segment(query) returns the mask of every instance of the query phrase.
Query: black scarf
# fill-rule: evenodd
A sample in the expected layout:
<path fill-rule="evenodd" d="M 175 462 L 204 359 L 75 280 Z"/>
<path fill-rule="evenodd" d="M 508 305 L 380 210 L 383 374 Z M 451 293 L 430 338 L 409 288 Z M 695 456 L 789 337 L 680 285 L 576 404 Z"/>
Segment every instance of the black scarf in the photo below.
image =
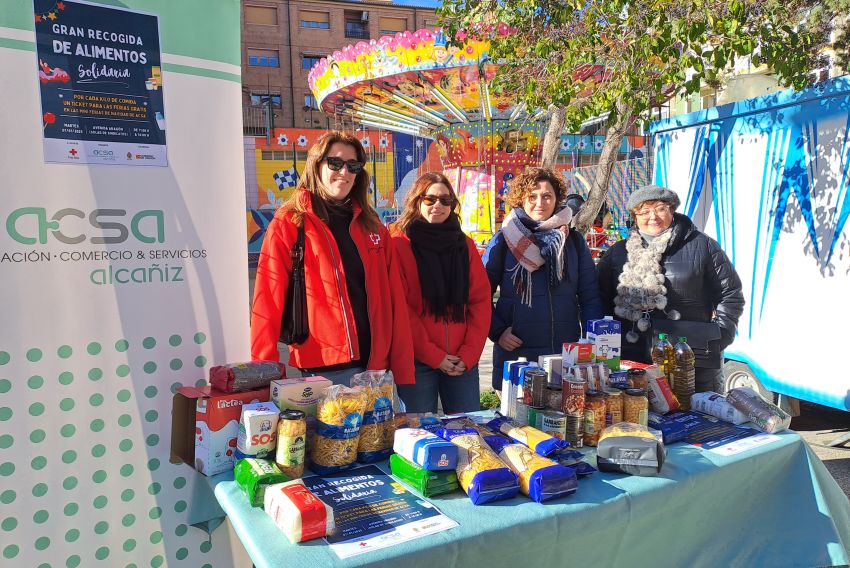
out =
<path fill-rule="evenodd" d="M 412 250 L 416 261 L 423 298 L 423 314 L 454 322 L 464 322 L 466 317 L 466 307 L 469 295 L 469 263 L 466 237 L 456 216 L 452 215 L 442 223 L 429 223 L 421 218 L 411 222 L 406 232 L 411 242 Z"/>

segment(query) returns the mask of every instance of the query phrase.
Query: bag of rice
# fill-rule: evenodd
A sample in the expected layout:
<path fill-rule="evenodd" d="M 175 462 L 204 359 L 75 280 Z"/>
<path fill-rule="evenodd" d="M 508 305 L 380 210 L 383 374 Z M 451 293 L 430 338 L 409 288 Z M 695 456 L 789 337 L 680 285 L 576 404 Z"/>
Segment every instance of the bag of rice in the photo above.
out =
<path fill-rule="evenodd" d="M 488 428 L 495 431 L 501 432 L 513 440 L 529 447 L 542 456 L 547 456 L 553 453 L 568 447 L 569 443 L 549 435 L 531 426 L 526 426 L 508 417 L 500 416 L 487 423 Z"/>
<path fill-rule="evenodd" d="M 521 444 L 512 444 L 503 448 L 499 456 L 519 478 L 520 491 L 537 503 L 566 496 L 575 492 L 577 488 L 577 478 L 575 470 L 561 465 L 550 459 L 543 457 Z"/>
<path fill-rule="evenodd" d="M 391 454 L 389 463 L 392 475 L 407 484 L 426 497 L 449 493 L 459 489 L 458 479 L 455 470 L 435 471 L 429 471 L 397 454 Z"/>
<path fill-rule="evenodd" d="M 275 524 L 287 537 L 292 544 L 332 535 L 335 530 L 334 516 L 332 508 L 323 502 L 306 487 L 301 479 L 269 486 L 266 490 L 264 500 L 264 510 L 273 520 Z"/>
<path fill-rule="evenodd" d="M 360 430 L 367 403 L 367 394 L 359 388 L 350 388 L 339 384 L 327 388 L 317 407 L 317 433 L 315 445 L 312 450 L 310 468 L 315 473 L 322 475 L 338 472 L 350 468 L 356 460 Z"/>
<path fill-rule="evenodd" d="M 388 458 L 392 452 L 395 429 L 394 413 L 392 404 L 393 396 L 393 376 L 391 372 L 386 371 L 367 371 L 353 376 L 350 383 L 352 387 L 361 387 L 367 396 L 366 410 L 360 430 L 357 453 L 357 461 L 363 463 L 370 463 L 380 461 Z"/>
<path fill-rule="evenodd" d="M 519 492 L 518 476 L 507 466 L 477 433 L 453 437 L 452 443 L 460 448 L 456 472 L 461 486 L 475 505 L 479 505 L 496 501 L 513 498 Z"/>
<path fill-rule="evenodd" d="M 266 487 L 290 480 L 273 461 L 251 458 L 238 460 L 234 469 L 234 477 L 235 481 L 245 494 L 253 507 L 263 506 Z"/>

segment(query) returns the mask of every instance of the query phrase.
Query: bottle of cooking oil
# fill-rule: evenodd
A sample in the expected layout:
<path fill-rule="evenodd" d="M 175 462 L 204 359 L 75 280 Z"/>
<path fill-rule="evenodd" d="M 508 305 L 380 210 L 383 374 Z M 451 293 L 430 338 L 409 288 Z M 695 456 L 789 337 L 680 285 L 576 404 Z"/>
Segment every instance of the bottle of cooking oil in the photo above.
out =
<path fill-rule="evenodd" d="M 672 381 L 672 373 L 675 355 L 673 346 L 668 339 L 668 334 L 664 333 L 660 333 L 657 340 L 652 347 L 651 356 L 654 364 L 658 366 L 669 380 Z"/>
<path fill-rule="evenodd" d="M 691 397 L 695 391 L 695 356 L 685 337 L 679 337 L 674 349 L 673 387 L 672 388 L 680 403 L 682 410 L 690 410 L 691 406 Z"/>

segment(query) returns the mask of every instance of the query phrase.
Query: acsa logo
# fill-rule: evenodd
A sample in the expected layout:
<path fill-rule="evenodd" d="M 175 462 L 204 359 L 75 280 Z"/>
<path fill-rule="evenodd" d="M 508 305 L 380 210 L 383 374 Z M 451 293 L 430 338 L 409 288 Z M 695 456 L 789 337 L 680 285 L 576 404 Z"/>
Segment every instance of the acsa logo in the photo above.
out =
<path fill-rule="evenodd" d="M 25 207 L 13 210 L 6 219 L 6 229 L 9 236 L 17 242 L 26 245 L 47 244 L 49 235 L 64 244 L 78 244 L 87 240 L 93 244 L 116 244 L 125 242 L 132 236 L 138 241 L 149 244 L 165 242 L 164 214 L 162 210 L 142 210 L 136 213 L 127 222 L 128 212 L 123 209 L 95 209 L 89 213 L 75 208 L 62 208 L 48 218 L 47 209 L 38 207 Z M 89 229 L 97 229 L 101 232 L 96 235 L 89 235 Z"/>

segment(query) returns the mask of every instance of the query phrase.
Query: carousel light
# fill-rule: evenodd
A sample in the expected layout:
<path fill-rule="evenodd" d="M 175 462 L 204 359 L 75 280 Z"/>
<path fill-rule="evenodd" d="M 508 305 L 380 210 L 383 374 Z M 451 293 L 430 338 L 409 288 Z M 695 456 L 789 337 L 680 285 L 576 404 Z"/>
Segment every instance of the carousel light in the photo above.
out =
<path fill-rule="evenodd" d="M 370 102 L 367 102 L 362 105 L 362 112 L 369 112 L 380 116 L 386 118 L 414 123 L 423 127 L 428 127 L 432 125 L 418 117 L 412 116 L 408 114 L 400 112 L 390 108 Z"/>
<path fill-rule="evenodd" d="M 426 119 L 429 119 L 442 126 L 448 125 L 449 123 L 445 118 L 434 112 L 396 93 L 390 94 L 390 98 L 402 104 L 418 113 L 422 113 Z"/>
<path fill-rule="evenodd" d="M 487 82 L 483 82 L 482 87 L 480 91 L 482 100 L 482 106 L 484 113 L 485 119 L 489 121 L 492 120 L 492 116 L 491 99 L 489 90 L 489 86 Z"/>
<path fill-rule="evenodd" d="M 355 115 L 365 118 L 377 120 L 388 120 L 422 128 L 426 128 L 430 126 L 430 124 L 415 118 L 402 115 L 380 112 L 381 111 L 363 108 L 355 111 Z"/>
<path fill-rule="evenodd" d="M 399 123 L 394 123 L 387 121 L 377 121 L 364 118 L 360 120 L 361 124 L 378 128 L 391 130 L 419 136 L 421 133 L 418 127 L 407 125 L 403 125 Z"/>
<path fill-rule="evenodd" d="M 455 116 L 464 123 L 468 123 L 469 119 L 462 109 L 456 105 L 453 101 L 451 101 L 447 94 L 441 90 L 438 86 L 434 85 L 432 88 L 432 93 L 439 102 L 445 107 Z"/>

